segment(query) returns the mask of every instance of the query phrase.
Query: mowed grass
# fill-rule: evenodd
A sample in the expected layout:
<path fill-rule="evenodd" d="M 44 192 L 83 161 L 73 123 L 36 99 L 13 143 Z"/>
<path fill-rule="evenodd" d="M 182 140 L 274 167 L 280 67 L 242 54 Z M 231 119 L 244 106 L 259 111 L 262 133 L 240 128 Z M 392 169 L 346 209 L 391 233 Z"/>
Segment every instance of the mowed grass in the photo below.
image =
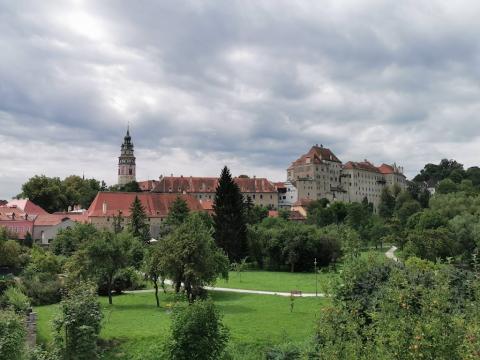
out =
<path fill-rule="evenodd" d="M 337 263 L 337 272 L 324 268 L 320 268 L 317 277 L 314 272 L 308 273 L 277 272 L 271 271 L 250 270 L 239 273 L 234 271 L 229 272 L 229 280 L 218 279 L 215 285 L 215 287 L 255 290 L 279 292 L 289 292 L 293 290 L 299 290 L 305 293 L 315 293 L 317 284 L 319 293 L 329 293 L 332 287 L 332 283 L 336 282 L 339 276 L 338 272 L 342 269 L 343 263 Z M 380 259 L 385 259 L 385 253 L 391 246 L 385 246 L 382 248 L 377 248 L 365 249 L 361 251 L 361 257 L 365 258 L 372 257 Z"/>
<path fill-rule="evenodd" d="M 228 280 L 218 279 L 215 285 L 216 287 L 266 291 L 289 292 L 293 290 L 299 290 L 305 293 L 315 293 L 316 289 L 316 280 L 318 281 L 318 293 L 326 292 L 330 285 L 331 281 L 339 275 L 333 272 L 318 272 L 317 279 L 314 273 L 300 273 L 280 272 L 258 271 L 245 271 L 240 273 L 230 271 Z"/>
<path fill-rule="evenodd" d="M 265 348 L 285 341 L 300 342 L 307 341 L 314 333 L 316 319 L 321 308 L 327 304 L 330 300 L 318 298 L 296 298 L 294 302 L 294 311 L 290 312 L 290 298 L 268 295 L 256 295 L 219 292 L 210 292 L 211 296 L 224 316 L 224 323 L 230 329 L 231 335 L 230 346 L 238 359 L 262 359 Z M 161 294 L 161 309 L 155 307 L 154 293 L 136 293 L 114 297 L 114 304 L 110 307 L 106 298 L 101 298 L 104 316 L 101 338 L 105 340 L 111 340 L 111 349 L 104 354 L 103 359 L 156 359 L 160 348 L 169 334 L 170 318 L 170 309 L 173 302 L 172 294 Z M 38 334 L 40 342 L 47 343 L 53 339 L 51 321 L 59 310 L 57 305 L 35 307 L 38 317 Z"/>

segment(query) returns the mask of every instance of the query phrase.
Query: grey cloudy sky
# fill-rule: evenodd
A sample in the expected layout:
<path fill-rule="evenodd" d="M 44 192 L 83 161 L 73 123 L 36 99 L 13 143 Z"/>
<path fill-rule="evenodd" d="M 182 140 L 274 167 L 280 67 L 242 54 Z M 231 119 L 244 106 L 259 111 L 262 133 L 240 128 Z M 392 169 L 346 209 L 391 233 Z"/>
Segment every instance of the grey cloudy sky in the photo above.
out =
<path fill-rule="evenodd" d="M 269 177 L 273 180 L 284 180 L 288 164 L 315 143 L 330 147 L 342 161 L 368 159 L 376 163 L 397 161 L 411 177 L 427 162 L 438 162 L 442 157 L 454 158 L 468 166 L 479 164 L 480 62 L 480 3 L 471 1 L 317 1 L 245 1 L 117 1 L 45 1 L 0 0 L 0 140 L 2 147 L 0 158 L 0 198 L 8 198 L 18 193 L 23 182 L 35 174 L 64 177 L 70 174 L 81 174 L 114 183 L 116 179 L 116 159 L 126 126 L 130 122 L 136 150 L 138 179 L 157 178 L 160 174 L 217 175 L 224 164 L 229 165 L 234 173 Z"/>

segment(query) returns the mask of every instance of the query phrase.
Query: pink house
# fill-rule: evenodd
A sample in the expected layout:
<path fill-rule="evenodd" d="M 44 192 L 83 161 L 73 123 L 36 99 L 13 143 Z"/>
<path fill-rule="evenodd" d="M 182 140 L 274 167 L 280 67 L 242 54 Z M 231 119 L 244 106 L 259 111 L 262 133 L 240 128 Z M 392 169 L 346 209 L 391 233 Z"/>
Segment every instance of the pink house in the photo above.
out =
<path fill-rule="evenodd" d="M 0 226 L 6 228 L 9 232 L 11 234 L 15 236 L 19 239 L 24 239 L 27 232 L 33 235 L 33 228 L 34 222 L 36 215 L 29 215 L 20 209 L 15 206 L 0 206 Z"/>

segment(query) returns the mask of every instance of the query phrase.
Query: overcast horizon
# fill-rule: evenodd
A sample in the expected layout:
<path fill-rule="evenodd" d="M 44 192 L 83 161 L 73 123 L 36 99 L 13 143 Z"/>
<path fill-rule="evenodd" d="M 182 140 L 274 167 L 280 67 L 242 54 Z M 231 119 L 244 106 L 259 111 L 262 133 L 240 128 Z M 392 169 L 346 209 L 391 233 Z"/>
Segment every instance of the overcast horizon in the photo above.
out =
<path fill-rule="evenodd" d="M 245 174 L 283 182 L 289 164 L 317 143 L 329 148 L 344 162 L 367 159 L 377 165 L 396 162 L 410 179 L 428 162 L 438 163 L 442 158 L 456 159 L 467 167 L 480 164 L 479 120 L 480 98 L 479 3 L 464 1 L 259 1 L 61 1 L 0 1 L 0 140 L 4 148 L 0 159 L 0 199 L 7 199 L 19 193 L 24 182 L 33 175 L 64 176 L 75 174 L 116 184 L 120 146 L 129 122 L 137 160 L 137 180 L 156 179 L 161 175 L 217 176 L 224 165 L 229 166 L 234 175 Z"/>

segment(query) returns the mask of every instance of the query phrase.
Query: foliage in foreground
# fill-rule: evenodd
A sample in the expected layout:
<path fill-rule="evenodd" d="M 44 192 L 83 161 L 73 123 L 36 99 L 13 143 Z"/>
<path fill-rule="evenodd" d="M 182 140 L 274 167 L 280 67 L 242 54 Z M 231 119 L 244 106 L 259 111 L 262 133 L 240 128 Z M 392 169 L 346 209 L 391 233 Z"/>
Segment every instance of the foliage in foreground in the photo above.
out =
<path fill-rule="evenodd" d="M 479 337 L 480 283 L 478 274 L 457 269 L 450 265 L 436 264 L 415 258 L 407 260 L 406 265 L 385 261 L 356 259 L 346 266 L 342 276 L 342 285 L 336 293 L 333 306 L 322 311 L 316 333 L 316 350 L 319 359 L 398 359 L 402 360 L 425 359 L 473 359 L 479 357 L 480 341 Z"/>
<path fill-rule="evenodd" d="M 178 303 L 175 307 L 172 315 L 171 336 L 168 347 L 170 360 L 188 360 L 192 359 L 203 360 L 210 360 L 219 359 L 223 354 L 229 338 L 229 330 L 223 325 L 221 315 L 211 300 L 197 301 L 190 304 L 182 303 Z"/>
<path fill-rule="evenodd" d="M 64 359 L 73 360 L 93 360 L 98 358 L 97 346 L 97 342 L 101 327 L 102 314 L 100 304 L 98 300 L 95 287 L 91 284 L 85 283 L 81 283 L 77 286 L 70 289 L 60 304 L 61 314 L 54 322 L 56 337 L 55 341 L 57 349 Z"/>
<path fill-rule="evenodd" d="M 25 354 L 25 343 L 26 331 L 23 317 L 10 310 L 0 310 L 0 359 L 5 360 L 22 360 Z"/>

